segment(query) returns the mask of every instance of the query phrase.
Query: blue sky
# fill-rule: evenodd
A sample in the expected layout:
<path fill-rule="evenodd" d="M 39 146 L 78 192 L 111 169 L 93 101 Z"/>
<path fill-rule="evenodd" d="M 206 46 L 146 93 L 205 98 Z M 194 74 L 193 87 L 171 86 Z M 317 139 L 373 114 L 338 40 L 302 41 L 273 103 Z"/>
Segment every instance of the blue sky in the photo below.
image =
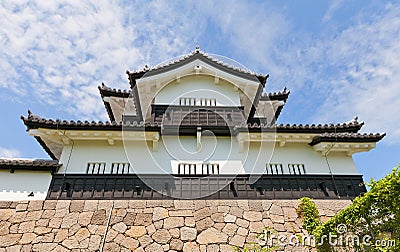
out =
<path fill-rule="evenodd" d="M 125 70 L 141 69 L 146 64 L 152 66 L 173 57 L 191 52 L 198 43 L 203 51 L 232 58 L 254 71 L 271 74 L 266 89 L 270 91 L 279 91 L 285 86 L 291 90 L 291 95 L 279 119 L 280 123 L 316 123 L 347 122 L 357 115 L 365 124 L 362 132 L 386 132 L 387 136 L 373 151 L 353 155 L 356 165 L 365 178 L 381 178 L 399 163 L 400 143 L 400 34 L 400 3 L 395 1 L 259 1 L 47 1 L 1 1 L 0 6 L 0 110 L 1 117 L 0 146 L 0 156 L 9 157 L 47 158 L 46 154 L 35 140 L 26 133 L 19 115 L 26 115 L 28 108 L 38 115 L 49 118 L 103 120 L 108 119 L 96 87 L 103 82 L 112 87 L 129 88 Z"/>

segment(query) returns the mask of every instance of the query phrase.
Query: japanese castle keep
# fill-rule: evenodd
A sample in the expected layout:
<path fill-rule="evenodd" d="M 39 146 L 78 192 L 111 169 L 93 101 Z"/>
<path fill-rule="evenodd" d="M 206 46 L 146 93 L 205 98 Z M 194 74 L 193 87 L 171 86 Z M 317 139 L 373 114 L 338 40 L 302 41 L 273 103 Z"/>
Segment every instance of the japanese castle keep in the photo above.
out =
<path fill-rule="evenodd" d="M 27 116 L 21 116 L 28 132 L 50 156 L 49 160 L 0 159 L 0 252 L 5 248 L 13 248 L 18 251 L 66 251 L 74 249 L 87 251 L 231 251 L 233 246 L 243 247 L 265 226 L 271 226 L 279 232 L 305 233 L 295 210 L 300 197 L 310 197 L 315 201 L 325 220 L 349 204 L 353 198 L 366 192 L 362 176 L 358 173 L 352 158 L 352 154 L 372 150 L 385 134 L 372 134 L 358 133 L 364 124 L 356 119 L 341 124 L 284 124 L 278 119 L 291 93 L 285 88 L 278 92 L 269 92 L 268 75 L 257 74 L 223 62 L 197 49 L 191 53 L 162 65 L 133 72 L 127 71 L 129 90 L 118 90 L 103 84 L 98 89 L 109 118 L 108 122 L 55 120 L 43 118 L 29 111 Z"/>

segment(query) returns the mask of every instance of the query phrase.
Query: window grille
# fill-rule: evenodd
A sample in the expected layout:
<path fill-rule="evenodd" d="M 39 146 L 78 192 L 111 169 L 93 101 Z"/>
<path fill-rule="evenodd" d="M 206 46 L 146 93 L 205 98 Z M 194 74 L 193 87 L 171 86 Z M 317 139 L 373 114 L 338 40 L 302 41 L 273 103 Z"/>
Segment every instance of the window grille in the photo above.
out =
<path fill-rule="evenodd" d="M 178 174 L 181 175 L 210 175 L 219 174 L 220 170 L 219 169 L 219 164 L 213 163 L 203 163 L 199 164 L 193 163 L 179 163 L 178 166 Z M 202 169 L 198 169 L 198 167 L 200 168 Z"/>
<path fill-rule="evenodd" d="M 216 98 L 201 98 L 198 100 L 195 99 L 197 98 L 187 97 L 182 97 L 180 98 L 179 99 L 179 105 L 184 106 L 216 106 Z"/>
<path fill-rule="evenodd" d="M 200 106 L 216 106 L 216 99 L 214 98 L 200 98 L 199 103 Z"/>
<path fill-rule="evenodd" d="M 288 167 L 290 174 L 295 175 L 299 175 L 306 174 L 306 172 L 305 165 L 303 164 L 288 164 Z"/>
<path fill-rule="evenodd" d="M 219 164 L 213 163 L 203 163 L 202 166 L 202 174 L 205 175 L 205 174 L 210 175 L 219 174 Z"/>
<path fill-rule="evenodd" d="M 130 174 L 130 167 L 131 169 L 130 163 L 126 163 L 114 162 L 111 167 L 111 174 Z"/>
<path fill-rule="evenodd" d="M 179 98 L 179 105 L 186 106 L 195 106 L 196 104 L 196 98 L 195 98 L 181 97 L 183 98 Z"/>
<path fill-rule="evenodd" d="M 276 175 L 285 173 L 283 171 L 283 165 L 280 163 L 269 163 L 268 165 L 267 163 L 266 170 L 267 174 Z"/>
<path fill-rule="evenodd" d="M 87 168 L 86 173 L 89 174 L 104 174 L 105 172 L 106 163 L 104 162 L 90 162 L 87 164 Z"/>

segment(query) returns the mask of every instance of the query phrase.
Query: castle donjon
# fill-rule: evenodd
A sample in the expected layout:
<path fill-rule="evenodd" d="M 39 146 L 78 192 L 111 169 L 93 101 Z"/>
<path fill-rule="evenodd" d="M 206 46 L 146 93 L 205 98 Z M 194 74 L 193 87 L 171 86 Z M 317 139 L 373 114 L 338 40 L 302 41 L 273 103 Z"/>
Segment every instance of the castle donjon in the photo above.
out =
<path fill-rule="evenodd" d="M 291 93 L 283 86 L 281 91 L 271 90 L 267 83 L 268 75 L 258 74 L 221 61 L 216 57 L 205 53 L 197 47 L 195 51 L 166 63 L 136 71 L 127 71 L 128 82 L 126 90 L 115 89 L 105 84 L 99 85 L 99 92 L 110 120 L 104 121 L 48 119 L 30 111 L 21 118 L 29 134 L 48 153 L 49 159 L 0 159 L 0 251 L 232 251 L 256 240 L 256 236 L 267 226 L 283 234 L 306 234 L 296 213 L 299 198 L 306 197 L 313 198 L 324 221 L 351 203 L 352 199 L 366 192 L 362 175 L 358 173 L 352 158 L 352 154 L 371 150 L 386 135 L 359 133 L 363 125 L 357 118 L 338 124 L 287 124 L 278 120 Z M 283 245 L 282 250 L 293 251 L 298 248 Z"/>

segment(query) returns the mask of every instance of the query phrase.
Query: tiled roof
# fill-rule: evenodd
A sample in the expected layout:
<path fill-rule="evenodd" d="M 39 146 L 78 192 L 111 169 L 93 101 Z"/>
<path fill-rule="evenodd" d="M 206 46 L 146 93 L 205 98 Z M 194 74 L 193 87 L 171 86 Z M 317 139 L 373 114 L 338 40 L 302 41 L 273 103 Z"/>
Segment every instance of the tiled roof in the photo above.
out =
<path fill-rule="evenodd" d="M 368 133 L 370 134 L 364 133 L 365 134 L 357 133 L 324 133 L 322 134 L 314 137 L 310 145 L 314 145 L 319 143 L 322 142 L 337 142 L 335 141 L 342 142 L 377 142 L 381 140 L 386 134 L 387 133 L 381 133 L 383 134 L 378 133 L 376 134 Z"/>
<path fill-rule="evenodd" d="M 56 171 L 62 165 L 57 161 L 59 160 L 54 160 L 32 159 L 22 159 L 4 158 L 0 158 L 0 169 L 8 169 L 13 171 L 16 170 L 30 170 L 51 171 Z"/>
<path fill-rule="evenodd" d="M 156 74 L 175 67 L 180 66 L 186 63 L 196 59 L 202 59 L 206 62 L 218 67 L 223 68 L 229 72 L 237 75 L 241 77 L 253 80 L 257 80 L 264 86 L 268 77 L 268 75 L 259 74 L 251 71 L 242 69 L 228 64 L 221 61 L 200 50 L 198 45 L 195 50 L 190 53 L 172 61 L 168 62 L 164 64 L 157 65 L 151 68 L 146 65 L 144 69 L 130 72 L 131 71 L 127 71 L 130 80 L 132 83 L 132 79 L 136 79 L 140 78 L 145 74 L 151 75 Z"/>
<path fill-rule="evenodd" d="M 242 125 L 235 127 L 239 131 L 247 131 L 251 132 L 268 131 L 275 130 L 280 133 L 313 133 L 346 132 L 351 132 L 355 133 L 359 131 L 364 124 L 364 122 L 352 121 L 347 123 L 331 124 L 304 124 L 306 125 L 300 124 L 280 124 L 275 126 L 254 124 Z"/>
<path fill-rule="evenodd" d="M 277 100 L 286 101 L 290 93 L 290 91 L 288 91 L 286 87 L 282 90 L 282 91 L 270 93 L 264 93 L 260 98 L 260 100 Z"/>
<path fill-rule="evenodd" d="M 115 118 L 114 113 L 111 106 L 109 102 L 107 102 L 102 98 L 107 97 L 114 97 L 129 98 L 131 93 L 131 90 L 123 90 L 119 89 L 111 88 L 102 83 L 102 85 L 98 87 L 101 96 L 108 115 L 110 120 L 115 122 Z M 130 97 L 133 99 L 133 96 Z"/>
<path fill-rule="evenodd" d="M 21 117 L 28 129 L 39 128 L 65 129 L 78 130 L 122 130 L 123 126 L 129 127 L 128 126 L 140 128 L 149 127 L 156 129 L 162 127 L 156 122 L 152 123 L 136 122 L 131 123 L 127 122 L 123 123 L 122 122 L 82 121 L 73 121 L 46 119 L 37 116 L 28 111 L 28 117 Z M 244 124 L 235 126 L 235 129 L 239 131 L 246 131 L 253 132 L 266 130 L 267 131 L 272 131 L 276 129 L 277 132 L 286 133 L 323 133 L 346 132 L 355 133 L 360 130 L 364 123 L 353 119 L 354 120 L 347 123 L 335 124 L 285 124 L 287 125 L 281 124 L 275 126 L 252 124 Z"/>
<path fill-rule="evenodd" d="M 102 83 L 102 85 L 97 87 L 99 90 L 102 98 L 105 97 L 111 97 L 109 96 L 115 97 L 119 97 L 128 98 L 131 93 L 131 90 L 123 90 L 119 89 L 111 88 Z"/>
<path fill-rule="evenodd" d="M 60 129 L 83 130 L 122 130 L 122 126 L 130 127 L 128 126 L 140 128 L 149 127 L 158 127 L 157 123 L 153 123 L 155 124 L 140 122 L 141 123 L 134 122 L 130 123 L 128 122 L 124 123 L 120 122 L 98 121 L 99 122 L 93 121 L 86 121 L 88 120 L 83 121 L 77 120 L 79 121 L 69 120 L 71 121 L 56 119 L 57 120 L 50 119 L 46 119 L 33 114 L 28 110 L 28 117 L 21 116 L 21 118 L 28 129 L 43 128 Z"/>

